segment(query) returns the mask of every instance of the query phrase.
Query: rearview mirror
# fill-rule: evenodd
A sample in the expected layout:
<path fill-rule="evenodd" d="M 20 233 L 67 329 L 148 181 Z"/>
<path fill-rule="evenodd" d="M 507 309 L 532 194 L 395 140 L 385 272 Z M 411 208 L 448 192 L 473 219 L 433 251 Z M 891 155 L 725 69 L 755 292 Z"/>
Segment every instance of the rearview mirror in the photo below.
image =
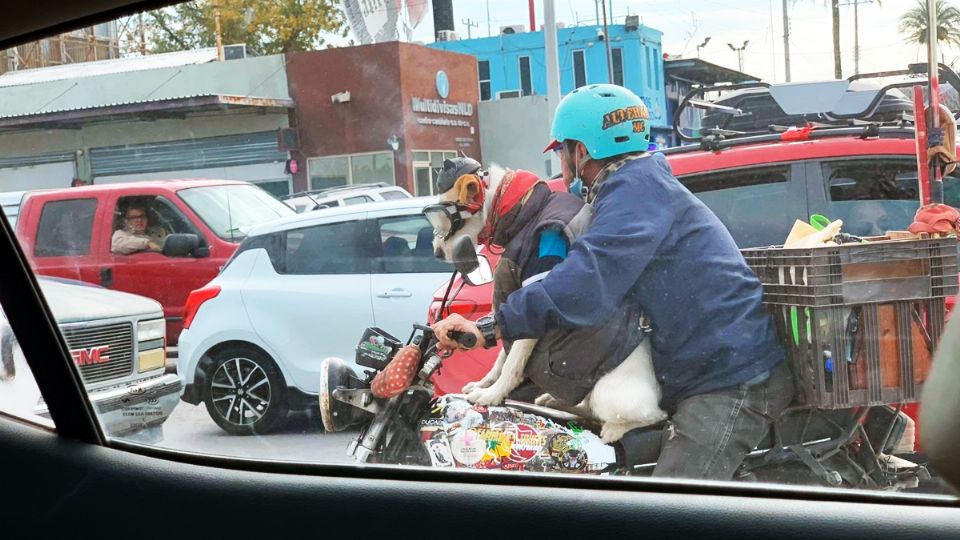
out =
<path fill-rule="evenodd" d="M 186 257 L 194 255 L 200 249 L 200 242 L 199 237 L 195 234 L 170 234 L 165 237 L 162 251 L 163 255 L 170 257 Z"/>
<path fill-rule="evenodd" d="M 467 236 L 463 236 L 454 242 L 452 249 L 452 261 L 456 270 L 465 276 L 478 269 L 480 264 L 476 253 L 476 249 L 471 239 Z"/>
<path fill-rule="evenodd" d="M 490 264 L 488 260 L 485 256 L 480 255 L 478 258 L 478 267 L 473 271 L 464 275 L 464 279 L 470 286 L 478 286 L 493 282 L 493 272 Z"/>

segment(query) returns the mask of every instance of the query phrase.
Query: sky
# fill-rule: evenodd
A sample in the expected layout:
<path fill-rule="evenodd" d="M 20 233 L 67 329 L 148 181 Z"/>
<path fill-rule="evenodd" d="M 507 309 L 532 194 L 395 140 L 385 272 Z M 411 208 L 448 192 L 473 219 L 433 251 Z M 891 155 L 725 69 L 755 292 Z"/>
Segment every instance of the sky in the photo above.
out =
<path fill-rule="evenodd" d="M 673 55 L 697 57 L 697 47 L 707 36 L 712 39 L 700 51 L 700 58 L 736 70 L 738 56 L 726 44 L 731 43 L 738 47 L 746 40 L 750 42 L 744 52 L 744 71 L 761 79 L 776 82 L 784 82 L 782 0 L 607 0 L 608 20 L 621 24 L 627 14 L 640 15 L 642 23 L 663 32 L 663 52 Z M 915 4 L 917 0 L 857 0 L 859 18 L 860 72 L 902 69 L 909 63 L 926 60 L 926 50 L 916 45 L 908 45 L 897 31 L 898 18 Z M 786 0 L 790 17 L 790 52 L 792 81 L 833 79 L 833 60 L 829 0 Z M 498 34 L 501 26 L 529 23 L 527 2 L 523 0 L 453 0 L 456 31 L 463 40 L 468 34 L 467 19 L 478 25 L 469 29 L 474 38 Z M 594 0 L 554 0 L 557 20 L 568 25 L 595 24 L 597 4 Z M 842 62 L 844 78 L 854 73 L 854 0 L 840 0 Z M 414 41 L 433 42 L 432 14 L 428 14 L 414 32 Z M 956 48 L 942 48 L 942 57 L 948 64 L 960 54 Z M 534 0 L 538 29 L 543 21 L 543 0 Z"/>

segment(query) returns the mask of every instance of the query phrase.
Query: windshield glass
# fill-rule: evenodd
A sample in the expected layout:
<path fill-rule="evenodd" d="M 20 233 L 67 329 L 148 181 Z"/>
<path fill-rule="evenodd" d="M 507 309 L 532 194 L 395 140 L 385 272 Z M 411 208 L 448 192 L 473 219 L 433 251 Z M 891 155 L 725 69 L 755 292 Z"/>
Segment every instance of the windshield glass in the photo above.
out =
<path fill-rule="evenodd" d="M 296 213 L 293 209 L 279 201 L 258 187 L 238 185 L 189 188 L 177 192 L 181 199 L 221 238 L 233 241 L 238 241 L 246 236 L 247 231 L 254 225 Z"/>
<path fill-rule="evenodd" d="M 918 411 L 960 289 L 957 237 L 960 176 L 954 147 L 959 100 L 960 0 L 944 0 L 939 83 L 927 80 L 926 18 L 917 1 L 597 0 L 192 0 L 120 17 L 0 51 L 0 202 L 36 275 L 65 280 L 42 287 L 107 437 L 216 456 L 345 464 L 561 474 L 835 487 L 929 495 L 946 493 L 918 434 L 930 434 Z M 933 104 L 943 105 L 938 132 L 915 109 Z"/>

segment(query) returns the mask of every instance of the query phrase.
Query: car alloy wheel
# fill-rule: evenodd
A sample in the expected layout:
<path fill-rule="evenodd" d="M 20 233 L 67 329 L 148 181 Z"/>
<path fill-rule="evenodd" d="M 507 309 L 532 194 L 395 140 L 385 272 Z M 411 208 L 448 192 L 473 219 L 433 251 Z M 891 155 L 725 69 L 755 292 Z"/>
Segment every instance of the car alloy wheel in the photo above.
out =
<path fill-rule="evenodd" d="M 253 424 L 263 417 L 270 405 L 272 395 L 269 378 L 261 366 L 248 358 L 235 357 L 224 362 L 217 368 L 210 384 L 211 400 L 221 417 L 230 423 L 243 426 Z"/>
<path fill-rule="evenodd" d="M 239 346 L 226 348 L 216 353 L 205 379 L 204 390 L 204 401 L 209 415 L 223 430 L 236 435 L 262 434 L 273 430 L 282 424 L 288 412 L 287 391 L 283 376 L 271 358 L 261 351 L 252 347 Z"/>

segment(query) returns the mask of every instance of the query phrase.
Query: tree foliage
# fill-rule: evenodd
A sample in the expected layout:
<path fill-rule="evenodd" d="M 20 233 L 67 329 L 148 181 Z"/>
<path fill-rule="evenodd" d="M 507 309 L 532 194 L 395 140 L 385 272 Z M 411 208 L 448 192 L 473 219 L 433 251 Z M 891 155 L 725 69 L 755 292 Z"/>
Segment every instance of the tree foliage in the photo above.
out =
<path fill-rule="evenodd" d="M 916 5 L 900 17 L 898 30 L 905 38 L 908 43 L 925 45 L 928 40 L 928 8 L 926 0 L 917 0 Z M 960 46 L 960 11 L 955 7 L 945 0 L 936 0 L 935 7 L 937 14 L 937 41 L 949 45 Z"/>
<path fill-rule="evenodd" d="M 219 9 L 222 41 L 224 45 L 243 43 L 261 55 L 320 49 L 324 44 L 323 34 L 347 35 L 346 22 L 337 0 L 196 0 L 191 2 L 143 13 L 143 23 L 148 53 L 160 53 L 216 46 L 216 13 Z M 124 37 L 125 49 L 129 51 L 139 50 L 139 21 L 135 15 L 125 26 L 127 33 Z"/>

